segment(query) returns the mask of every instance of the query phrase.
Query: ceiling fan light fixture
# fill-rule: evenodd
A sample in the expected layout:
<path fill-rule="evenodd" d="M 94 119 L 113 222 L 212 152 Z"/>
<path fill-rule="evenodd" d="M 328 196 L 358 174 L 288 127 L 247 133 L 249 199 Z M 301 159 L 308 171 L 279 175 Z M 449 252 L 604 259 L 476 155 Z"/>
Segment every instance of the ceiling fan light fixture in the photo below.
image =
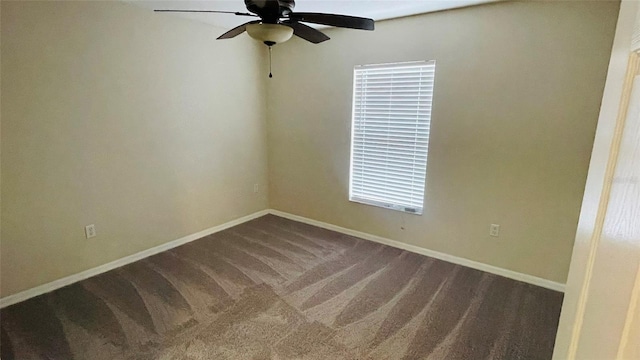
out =
<path fill-rule="evenodd" d="M 252 24 L 246 24 L 246 31 L 251 37 L 264 43 L 280 43 L 284 42 L 288 40 L 292 37 L 294 30 L 290 27 L 283 25 L 279 24 L 257 23 Z"/>

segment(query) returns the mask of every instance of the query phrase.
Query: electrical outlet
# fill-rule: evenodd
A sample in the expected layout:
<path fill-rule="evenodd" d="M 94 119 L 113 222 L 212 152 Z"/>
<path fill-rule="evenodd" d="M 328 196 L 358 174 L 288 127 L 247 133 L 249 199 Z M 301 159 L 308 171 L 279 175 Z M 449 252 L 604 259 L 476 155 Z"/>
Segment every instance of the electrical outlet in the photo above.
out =
<path fill-rule="evenodd" d="M 490 227 L 489 235 L 493 237 L 498 237 L 499 235 L 500 229 L 500 225 L 496 224 L 491 224 Z"/>
<path fill-rule="evenodd" d="M 259 189 L 259 184 L 255 183 L 253 189 L 254 193 L 258 193 Z"/>
<path fill-rule="evenodd" d="M 87 239 L 92 238 L 96 236 L 96 232 L 95 225 L 93 224 L 89 225 L 88 224 L 85 228 L 85 234 Z"/>

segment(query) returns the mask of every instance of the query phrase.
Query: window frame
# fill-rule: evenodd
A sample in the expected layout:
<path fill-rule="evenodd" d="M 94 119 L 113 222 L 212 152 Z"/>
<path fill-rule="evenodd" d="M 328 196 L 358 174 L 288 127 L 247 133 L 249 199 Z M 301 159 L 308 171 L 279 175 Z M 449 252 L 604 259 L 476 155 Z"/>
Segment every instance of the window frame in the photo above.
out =
<path fill-rule="evenodd" d="M 350 148 L 349 181 L 349 201 L 366 205 L 374 206 L 417 215 L 422 215 L 424 211 L 426 194 L 428 157 L 430 138 L 431 133 L 430 130 L 432 120 L 433 108 L 433 100 L 435 89 L 435 74 L 436 60 L 422 60 L 416 61 L 376 64 L 358 65 L 354 66 L 352 82 L 352 100 Z M 369 68 L 376 70 L 396 67 L 400 68 L 414 65 L 422 65 L 425 67 L 432 67 L 433 78 L 433 82 L 430 89 L 431 94 L 429 99 L 432 104 L 428 112 L 426 125 L 428 130 L 426 132 L 424 170 L 424 179 L 422 191 L 421 207 L 414 207 L 400 204 L 389 200 L 380 200 L 354 195 L 354 159 L 356 128 L 357 80 L 357 72 Z M 408 180 L 408 184 L 411 184 L 414 178 Z M 418 109 L 421 105 L 416 106 Z"/>

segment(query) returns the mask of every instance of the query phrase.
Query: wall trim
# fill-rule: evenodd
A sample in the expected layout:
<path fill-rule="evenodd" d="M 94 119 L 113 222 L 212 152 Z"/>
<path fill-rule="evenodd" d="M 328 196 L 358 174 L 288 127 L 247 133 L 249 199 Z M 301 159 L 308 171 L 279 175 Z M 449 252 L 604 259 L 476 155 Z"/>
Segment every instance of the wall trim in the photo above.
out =
<path fill-rule="evenodd" d="M 0 298 L 0 309 L 61 288 L 148 257 L 193 241 L 212 234 L 260 217 L 269 214 L 312 225 L 375 242 L 460 265 L 549 289 L 561 292 L 565 291 L 565 284 L 560 283 L 530 275 L 509 270 L 416 246 L 370 234 L 319 221 L 273 209 L 265 209 L 175 240 L 135 253 L 105 264 L 14 294 Z"/>
<path fill-rule="evenodd" d="M 15 294 L 0 298 L 0 308 L 3 308 L 72 284 L 97 275 L 120 267 L 187 243 L 257 218 L 270 213 L 269 209 L 265 209 L 198 232 L 186 236 L 124 257 L 108 263 L 41 285 L 32 288 Z"/>
<path fill-rule="evenodd" d="M 448 262 L 483 271 L 545 288 L 560 292 L 565 292 L 565 284 L 560 283 L 530 275 L 509 270 L 467 259 L 439 252 L 370 234 L 315 220 L 277 210 L 270 209 L 268 213 L 281 217 L 335 231 L 397 248 L 427 256 Z"/>

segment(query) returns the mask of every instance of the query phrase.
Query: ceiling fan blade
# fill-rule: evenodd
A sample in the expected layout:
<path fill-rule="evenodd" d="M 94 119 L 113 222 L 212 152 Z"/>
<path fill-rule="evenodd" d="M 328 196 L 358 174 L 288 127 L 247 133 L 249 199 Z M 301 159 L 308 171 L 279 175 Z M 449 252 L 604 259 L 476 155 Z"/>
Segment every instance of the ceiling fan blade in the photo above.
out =
<path fill-rule="evenodd" d="M 218 40 L 223 39 L 227 39 L 232 38 L 241 34 L 246 31 L 246 26 L 249 24 L 258 23 L 261 21 L 251 21 L 238 26 L 226 32 L 217 38 Z"/>
<path fill-rule="evenodd" d="M 318 30 L 304 24 L 296 22 L 290 22 L 286 21 L 288 22 L 283 22 L 284 25 L 291 27 L 294 31 L 294 35 L 295 35 L 315 44 L 331 39 L 328 36 Z"/>
<path fill-rule="evenodd" d="M 366 18 L 344 15 L 319 13 L 313 13 L 295 12 L 290 14 L 290 19 L 297 21 L 307 22 L 338 27 L 368 30 L 374 30 L 374 20 Z"/>
<path fill-rule="evenodd" d="M 154 12 L 169 12 L 190 13 L 215 13 L 232 14 L 240 16 L 247 16 L 256 17 L 256 15 L 248 13 L 237 12 L 227 11 L 202 10 L 188 10 L 166 9 L 155 9 Z"/>
<path fill-rule="evenodd" d="M 280 15 L 280 5 L 278 0 L 244 0 L 247 9 L 252 13 L 256 14 L 260 17 L 266 22 L 271 23 L 276 23 Z"/>

